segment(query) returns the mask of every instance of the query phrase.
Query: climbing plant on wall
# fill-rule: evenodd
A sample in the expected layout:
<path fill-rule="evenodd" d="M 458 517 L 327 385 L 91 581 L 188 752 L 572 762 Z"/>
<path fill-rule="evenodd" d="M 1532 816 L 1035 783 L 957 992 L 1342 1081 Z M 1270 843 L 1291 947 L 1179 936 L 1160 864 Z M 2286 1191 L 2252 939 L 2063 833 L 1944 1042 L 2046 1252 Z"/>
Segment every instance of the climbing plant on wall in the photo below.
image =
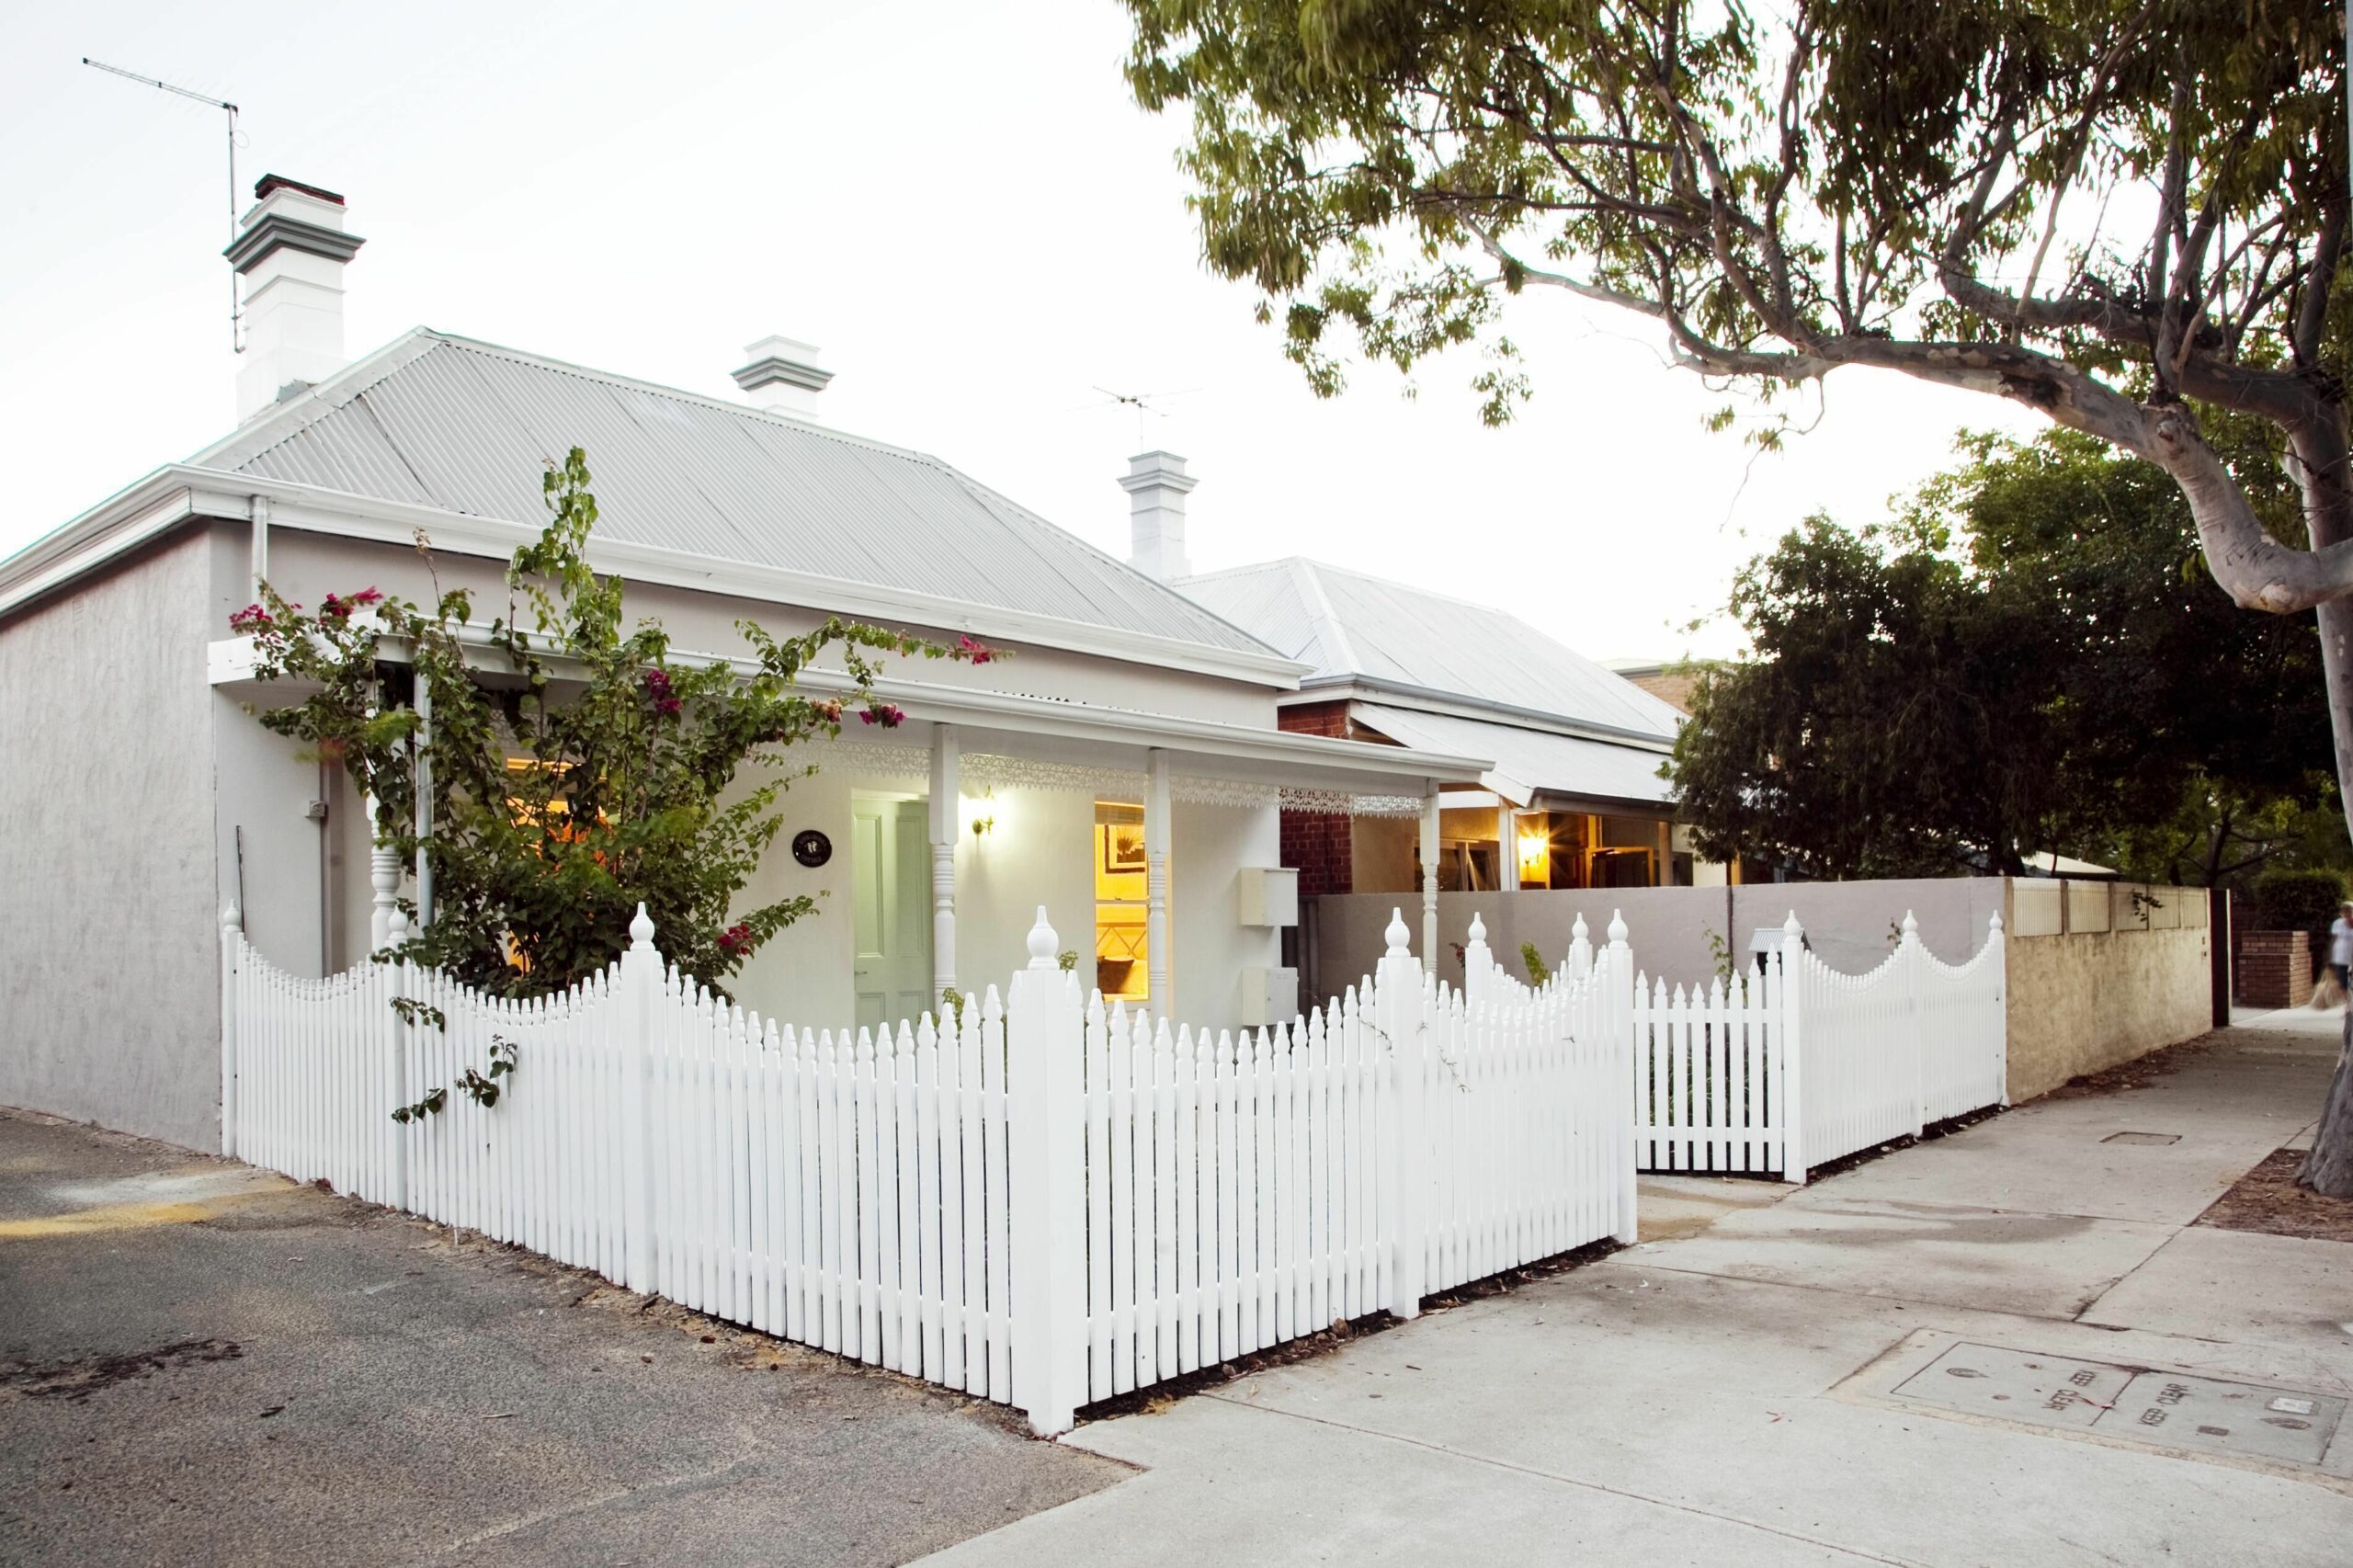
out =
<path fill-rule="evenodd" d="M 506 603 L 484 623 L 470 591 L 438 588 L 425 606 L 368 587 L 304 608 L 267 586 L 230 624 L 255 640 L 258 678 L 309 687 L 303 699 L 257 712 L 263 726 L 317 748 L 374 801 L 376 841 L 411 865 L 422 848 L 433 871 L 430 917 L 409 940 L 405 955 L 490 993 L 529 996 L 559 990 L 614 961 L 628 942 L 628 923 L 642 902 L 653 917 L 665 958 L 716 988 L 758 948 L 817 907 L 807 894 L 739 906 L 738 901 L 783 821 L 775 808 L 790 781 L 815 770 L 794 747 L 853 722 L 889 729 L 905 715 L 874 690 L 883 660 L 898 655 L 980 663 L 1001 654 L 967 636 L 955 646 L 834 617 L 801 635 L 779 636 L 746 619 L 736 623 L 749 655 L 735 662 L 680 661 L 658 621 L 626 619 L 622 579 L 593 569 L 587 552 L 598 514 L 584 452 L 575 447 L 544 478 L 549 520 L 537 539 L 515 551 L 505 575 Z M 420 777 L 430 797 L 429 829 L 416 829 Z M 836 666 L 812 676 L 821 657 Z"/>

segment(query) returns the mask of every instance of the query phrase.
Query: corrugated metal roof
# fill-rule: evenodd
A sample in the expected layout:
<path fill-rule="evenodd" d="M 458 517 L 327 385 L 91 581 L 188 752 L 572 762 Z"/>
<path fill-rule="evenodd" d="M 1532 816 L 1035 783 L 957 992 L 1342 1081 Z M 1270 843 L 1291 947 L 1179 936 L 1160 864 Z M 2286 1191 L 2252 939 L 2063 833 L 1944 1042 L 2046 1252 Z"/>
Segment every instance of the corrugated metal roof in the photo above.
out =
<path fill-rule="evenodd" d="M 1672 741 L 1680 715 L 1670 705 L 1504 611 L 1308 560 L 1295 558 L 1186 579 L 1178 585 L 1196 600 L 1285 654 L 1316 665 L 1314 679 L 1357 677 L 1390 682 L 1461 699 Z"/>
<path fill-rule="evenodd" d="M 1671 808 L 1676 801 L 1669 782 L 1657 775 L 1666 755 L 1658 751 L 1513 726 L 1501 722 L 1358 702 L 1352 711 L 1363 722 L 1404 746 L 1494 759 L 1495 767 L 1482 777 L 1482 783 L 1520 806 L 1529 805 L 1538 792 Z"/>
<path fill-rule="evenodd" d="M 574 445 L 585 448 L 595 480 L 601 532 L 616 540 L 931 596 L 1248 653 L 1266 653 L 1260 642 L 1208 609 L 931 458 L 760 412 L 424 330 L 318 388 L 312 405 L 324 411 L 289 431 L 235 436 L 193 460 L 255 475 L 530 525 L 544 517 L 540 474 Z"/>

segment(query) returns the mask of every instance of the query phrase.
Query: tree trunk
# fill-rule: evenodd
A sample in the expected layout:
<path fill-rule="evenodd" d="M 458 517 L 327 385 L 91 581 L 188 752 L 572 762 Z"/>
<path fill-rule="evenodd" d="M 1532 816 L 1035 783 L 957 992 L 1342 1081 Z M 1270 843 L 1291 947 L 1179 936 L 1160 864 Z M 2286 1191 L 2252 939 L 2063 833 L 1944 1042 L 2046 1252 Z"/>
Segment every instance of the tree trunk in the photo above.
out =
<path fill-rule="evenodd" d="M 2312 562 L 2264 535 L 2238 483 L 2188 419 L 2170 407 L 2147 410 L 2153 433 L 2148 450 L 2181 488 L 2199 529 L 2210 571 L 2237 602 L 2256 608 L 2285 608 L 2270 586 L 2293 572 L 2271 575 L 2269 562 L 2281 558 L 2300 567 Z M 2315 396 L 2296 420 L 2285 422 L 2289 438 L 2288 470 L 2301 491 L 2311 550 L 2317 551 L 2353 539 L 2353 480 L 2348 474 L 2344 408 L 2335 401 Z M 2299 1183 L 2325 1196 L 2353 1199 L 2353 998 L 2347 1001 L 2343 1047 L 2313 1147 L 2298 1175 Z M 2341 799 L 2353 832 L 2353 600 L 2340 597 L 2320 600 L 2316 611 Z"/>
<path fill-rule="evenodd" d="M 2313 1142 L 2297 1174 L 2298 1183 L 2324 1195 L 2341 1198 L 2353 1197 L 2353 1002 L 2348 1002 L 2342 1031 L 2340 1051 Z"/>
<path fill-rule="evenodd" d="M 2347 455 L 2340 410 L 2332 409 L 2332 417 L 2290 433 L 2290 449 L 2297 460 L 2292 466 L 2303 495 L 2308 531 L 2315 549 L 2353 536 L 2353 497 L 2347 495 L 2345 469 Z M 2353 1199 L 2353 997 L 2347 997 L 2338 1061 L 2312 1148 L 2298 1174 L 2299 1184 L 2327 1197 Z M 2353 832 L 2353 600 L 2340 598 L 2323 603 L 2316 608 L 2341 804 Z"/>

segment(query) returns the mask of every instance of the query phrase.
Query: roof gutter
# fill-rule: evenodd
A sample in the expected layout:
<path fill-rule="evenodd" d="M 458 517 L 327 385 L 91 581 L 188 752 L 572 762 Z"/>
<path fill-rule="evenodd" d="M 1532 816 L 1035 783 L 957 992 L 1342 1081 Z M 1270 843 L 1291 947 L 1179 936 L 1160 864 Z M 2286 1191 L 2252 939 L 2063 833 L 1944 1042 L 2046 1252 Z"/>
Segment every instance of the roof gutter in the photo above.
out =
<path fill-rule="evenodd" d="M 1413 784 L 1415 794 L 1430 782 L 1470 782 L 1495 766 L 1492 760 L 1213 721 L 1076 703 L 885 675 L 873 681 L 873 695 L 902 706 L 910 720 L 1004 729 L 1028 735 L 1144 749 L 1156 747 L 1305 772 L 1299 781 L 1339 770 L 1397 785 Z M 207 656 L 212 684 L 234 686 L 255 678 L 256 640 L 243 636 L 214 641 Z M 852 695 L 858 687 L 846 672 L 808 667 L 795 681 L 801 690 L 826 697 Z M 666 657 L 685 667 L 748 666 L 748 661 L 675 648 Z M 488 628 L 478 624 L 459 629 L 460 641 L 490 653 L 494 645 Z M 562 655 L 542 655 L 558 679 L 578 669 L 577 662 Z M 405 640 L 386 639 L 380 651 L 389 661 L 404 662 L 408 651 Z"/>
<path fill-rule="evenodd" d="M 536 527 L 277 480 L 174 463 L 155 472 L 0 563 L 0 615 L 63 586 L 123 551 L 194 517 L 248 520 L 255 496 L 268 499 L 270 526 L 407 547 L 422 529 L 438 549 L 502 560 L 539 535 Z M 607 540 L 593 543 L 590 560 L 597 570 L 638 581 L 877 620 L 900 621 L 1291 690 L 1313 666 L 1271 653 L 1234 650 L 782 569 L 714 561 L 685 552 Z"/>
<path fill-rule="evenodd" d="M 1630 744 L 1664 753 L 1673 750 L 1674 738 L 1644 731 L 1580 720 L 1376 676 L 1352 673 L 1302 678 L 1295 701 L 1333 699 L 1362 693 L 1374 699 L 1445 715 L 1477 720 L 1500 721 L 1518 727 L 1573 737 Z"/>

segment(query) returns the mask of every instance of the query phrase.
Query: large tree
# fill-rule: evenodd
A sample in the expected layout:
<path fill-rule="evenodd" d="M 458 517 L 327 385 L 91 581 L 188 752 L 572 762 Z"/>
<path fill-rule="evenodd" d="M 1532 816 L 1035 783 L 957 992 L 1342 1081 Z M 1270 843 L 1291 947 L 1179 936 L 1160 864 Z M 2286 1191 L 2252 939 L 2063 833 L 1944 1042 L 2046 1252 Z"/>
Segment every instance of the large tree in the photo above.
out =
<path fill-rule="evenodd" d="M 1751 644 L 1748 657 L 1703 671 L 1673 765 L 1679 796 L 1702 853 L 1765 855 L 1820 876 L 1935 875 L 1984 866 L 2012 872 L 2037 851 L 2055 850 L 2179 881 L 2243 881 L 2269 859 L 2307 850 L 2313 808 L 2334 804 L 2316 632 L 2307 620 L 2241 615 L 2194 567 L 2196 539 L 2185 502 L 2161 473 L 2063 430 L 2029 445 L 1973 437 L 1964 463 L 1932 481 L 1893 518 L 1855 532 L 1813 518 L 1739 574 L 1728 608 Z M 2249 728 L 2247 713 L 2268 712 L 2273 722 Z"/>
<path fill-rule="evenodd" d="M 1128 79 L 1146 108 L 1189 105 L 1194 200 L 1211 267 L 1257 285 L 1320 388 L 1338 386 L 1337 335 L 1398 365 L 1480 338 L 1504 358 L 1479 376 L 1495 418 L 1525 389 L 1500 333 L 1504 301 L 1532 290 L 1579 296 L 1650 316 L 1683 366 L 1762 388 L 1806 382 L 1857 364 L 2011 399 L 2155 464 L 2181 489 L 2197 525 L 2205 567 L 2240 606 L 2280 614 L 2319 610 L 2339 780 L 2353 775 L 2353 481 L 2347 472 L 2345 61 L 2339 12 L 2319 0 L 1797 0 L 1769 9 L 1669 0 L 1126 0 L 1136 26 Z M 2302 537 L 2275 536 L 2200 424 L 2214 410 L 2260 421 L 2300 494 Z M 2352 1019 L 2313 1170 L 2327 1190 L 2353 1197 Z"/>

